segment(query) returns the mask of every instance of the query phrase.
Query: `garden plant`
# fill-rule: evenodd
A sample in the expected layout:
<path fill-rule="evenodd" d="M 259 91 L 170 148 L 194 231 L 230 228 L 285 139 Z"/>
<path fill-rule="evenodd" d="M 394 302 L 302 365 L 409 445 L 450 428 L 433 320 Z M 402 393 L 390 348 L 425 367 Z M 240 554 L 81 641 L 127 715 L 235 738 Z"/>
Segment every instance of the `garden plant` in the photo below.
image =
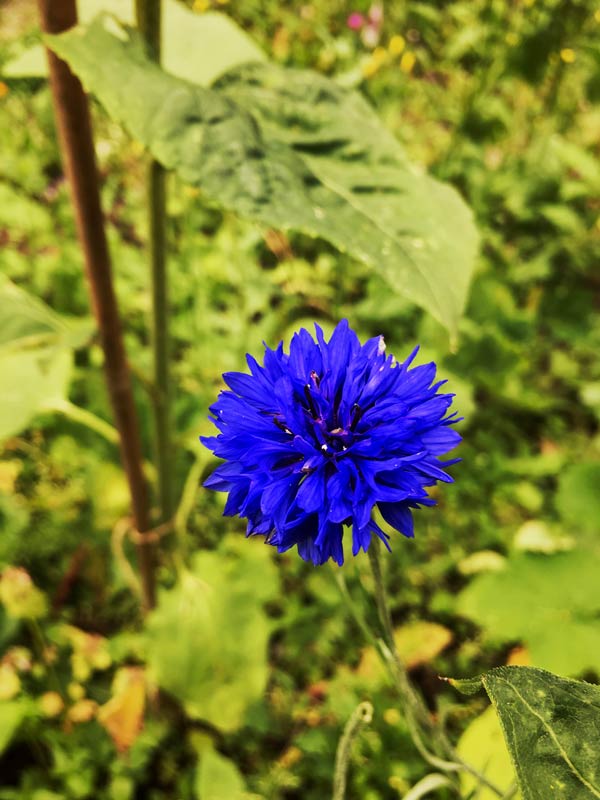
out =
<path fill-rule="evenodd" d="M 579 800 L 600 799 L 600 296 L 600 162 L 600 13 L 589 0 L 454 0 L 448 3 L 232 2 L 225 0 L 4 0 L 0 30 L 0 366 L 0 800 L 73 798 L 241 800 L 424 798 Z"/>

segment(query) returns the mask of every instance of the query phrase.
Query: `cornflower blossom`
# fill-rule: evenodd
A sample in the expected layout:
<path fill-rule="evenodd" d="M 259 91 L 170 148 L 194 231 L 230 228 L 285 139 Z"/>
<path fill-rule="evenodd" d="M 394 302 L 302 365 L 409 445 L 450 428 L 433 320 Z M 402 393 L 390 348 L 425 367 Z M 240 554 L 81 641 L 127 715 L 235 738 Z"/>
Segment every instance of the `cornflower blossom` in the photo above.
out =
<path fill-rule="evenodd" d="M 246 356 L 250 374 L 231 372 L 222 376 L 231 391 L 222 391 L 210 410 L 219 435 L 201 438 L 204 445 L 225 461 L 205 482 L 205 487 L 229 493 L 223 514 L 247 519 L 247 535 L 262 535 L 282 553 L 296 546 L 301 557 L 319 566 L 331 558 L 340 566 L 344 559 L 342 541 L 345 527 L 352 526 L 352 554 L 367 550 L 374 534 L 389 547 L 389 537 L 372 516 L 376 506 L 386 522 L 408 538 L 414 535 L 412 509 L 435 504 L 425 490 L 439 481 L 453 482 L 445 468 L 461 459 L 442 461 L 438 458 L 456 446 L 462 438 L 451 426 L 460 421 L 455 413 L 447 415 L 454 395 L 438 392 L 445 381 L 434 382 L 437 367 L 434 362 L 410 368 L 418 348 L 401 364 L 387 354 L 383 337 L 374 337 L 362 345 L 346 320 L 341 320 L 327 343 L 320 327 L 315 325 L 316 341 L 305 328 L 293 335 L 287 355 L 281 342 L 275 350 L 266 347 L 262 366 L 250 355 Z"/>

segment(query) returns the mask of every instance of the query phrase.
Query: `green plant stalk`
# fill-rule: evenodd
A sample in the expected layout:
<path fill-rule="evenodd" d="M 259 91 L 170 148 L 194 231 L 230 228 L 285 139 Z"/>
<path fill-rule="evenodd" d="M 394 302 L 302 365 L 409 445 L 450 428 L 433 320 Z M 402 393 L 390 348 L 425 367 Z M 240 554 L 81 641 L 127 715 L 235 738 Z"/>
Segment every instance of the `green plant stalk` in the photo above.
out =
<path fill-rule="evenodd" d="M 412 683 L 396 647 L 392 622 L 387 600 L 380 559 L 380 543 L 376 538 L 370 545 L 368 552 L 375 585 L 375 597 L 380 621 L 384 634 L 384 643 L 377 650 L 391 673 L 404 704 L 404 712 L 414 744 L 421 755 L 431 765 L 446 772 L 466 771 L 501 798 L 505 798 L 505 793 L 478 770 L 463 760 L 455 751 L 442 728 L 433 721 L 422 698 Z M 431 744 L 432 753 L 423 739 L 423 733 Z"/>
<path fill-rule="evenodd" d="M 119 434 L 117 430 L 107 422 L 91 412 L 66 400 L 61 400 L 51 405 L 52 410 L 62 413 L 69 419 L 82 425 L 100 435 L 112 444 L 119 445 Z"/>
<path fill-rule="evenodd" d="M 352 743 L 363 727 L 371 722 L 373 715 L 373 705 L 369 702 L 361 702 L 354 711 L 347 722 L 337 748 L 334 774 L 333 793 L 333 800 L 345 800 L 346 792 L 347 775 Z"/>
<path fill-rule="evenodd" d="M 379 540 L 375 538 L 368 549 L 368 553 L 375 584 L 375 596 L 379 617 L 383 630 L 385 643 L 391 654 L 398 684 L 406 704 L 406 713 L 410 715 L 418 725 L 429 733 L 434 733 L 430 715 L 421 696 L 417 693 L 410 680 L 405 666 L 396 647 L 391 616 L 387 602 L 380 557 L 380 547 Z"/>
<path fill-rule="evenodd" d="M 47 668 L 50 681 L 54 689 L 66 703 L 67 696 L 56 671 L 52 663 L 48 661 L 46 655 L 48 647 L 44 634 L 36 618 L 27 618 L 27 624 L 33 641 L 35 653 L 41 664 Z"/>
<path fill-rule="evenodd" d="M 173 487 L 171 420 L 171 395 L 169 369 L 170 342 L 169 335 L 168 284 L 166 265 L 166 212 L 165 171 L 158 162 L 152 161 L 148 167 L 148 200 L 150 219 L 149 231 L 150 235 L 150 255 L 152 282 L 152 327 L 154 383 L 156 390 L 154 409 L 156 459 L 158 479 L 159 503 L 162 523 L 172 518 L 174 504 Z"/>
<path fill-rule="evenodd" d="M 442 788 L 449 788 L 456 792 L 457 790 L 447 777 L 439 773 L 431 773 L 415 784 L 412 788 L 401 800 L 418 800 Z"/>
<path fill-rule="evenodd" d="M 149 255 L 152 289 L 152 328 L 153 358 L 155 451 L 158 480 L 158 494 L 161 523 L 171 519 L 174 511 L 171 428 L 169 362 L 170 347 L 169 336 L 169 300 L 166 258 L 166 174 L 164 168 L 156 160 L 151 160 L 147 168 L 147 197 L 149 236 Z M 159 63 L 161 51 L 161 0 L 136 0 L 136 16 L 138 28 L 153 59 Z"/>

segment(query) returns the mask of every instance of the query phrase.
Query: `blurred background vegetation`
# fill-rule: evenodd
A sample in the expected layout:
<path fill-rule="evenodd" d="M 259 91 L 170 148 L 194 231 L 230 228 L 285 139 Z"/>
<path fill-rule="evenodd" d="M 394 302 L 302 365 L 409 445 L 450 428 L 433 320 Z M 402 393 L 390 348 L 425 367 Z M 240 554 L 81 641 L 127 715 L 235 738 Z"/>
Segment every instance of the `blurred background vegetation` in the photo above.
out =
<path fill-rule="evenodd" d="M 364 3 L 195 0 L 194 11 L 222 10 L 243 27 L 275 62 L 318 70 L 362 91 L 414 161 L 457 188 L 472 209 L 482 238 L 476 273 L 456 345 L 451 349 L 447 332 L 427 314 L 391 292 L 379 277 L 321 241 L 264 229 L 220 210 L 173 175 L 168 176 L 168 239 L 171 282 L 176 484 L 181 501 L 176 532 L 160 541 L 160 605 L 142 626 L 132 582 L 133 552 L 120 522 L 128 513 L 128 495 L 115 444 L 64 405 L 65 374 L 73 358 L 69 400 L 105 421 L 111 418 L 69 198 L 60 163 L 48 86 L 42 78 L 15 79 L 14 63 L 39 38 L 34 2 L 7 0 L 0 4 L 0 257 L 2 274 L 46 304 L 40 305 L 0 283 L 0 345 L 12 338 L 11 325 L 34 320 L 33 332 L 56 336 L 44 381 L 36 384 L 22 354 L 0 349 L 1 384 L 28 388 L 17 405 L 0 407 L 0 798 L 201 798 L 205 800 L 327 798 L 339 731 L 360 699 L 372 699 L 375 720 L 355 746 L 348 796 L 369 800 L 401 797 L 426 772 L 397 709 L 394 694 L 348 613 L 328 566 L 320 570 L 243 538 L 244 523 L 221 517 L 223 498 L 197 488 L 212 464 L 197 442 L 224 371 L 244 369 L 244 355 L 317 320 L 327 329 L 346 316 L 362 337 L 384 333 L 389 350 L 401 358 L 420 342 L 422 360 L 436 360 L 465 419 L 456 484 L 443 488 L 437 508 L 417 515 L 415 542 L 395 540 L 386 564 L 399 646 L 432 708 L 437 705 L 464 754 L 506 786 L 513 778 L 498 728 L 483 699 L 460 699 L 436 675 L 472 675 L 505 663 L 530 664 L 597 683 L 600 672 L 598 536 L 600 529 L 600 161 L 600 12 L 592 0 L 460 0 L 453 2 Z M 143 149 L 94 104 L 94 124 L 105 212 L 150 478 L 152 474 L 151 369 Z M 351 590 L 374 619 L 360 586 L 370 584 L 365 558 L 344 567 Z"/>

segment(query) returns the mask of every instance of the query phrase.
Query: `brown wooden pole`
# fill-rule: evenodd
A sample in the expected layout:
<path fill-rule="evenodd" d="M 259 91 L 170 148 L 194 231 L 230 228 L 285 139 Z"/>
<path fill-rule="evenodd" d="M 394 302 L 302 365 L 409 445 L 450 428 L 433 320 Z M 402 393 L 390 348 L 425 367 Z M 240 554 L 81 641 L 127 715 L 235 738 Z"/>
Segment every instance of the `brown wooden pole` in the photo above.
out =
<path fill-rule="evenodd" d="M 124 347 L 121 324 L 112 278 L 112 271 L 101 206 L 99 185 L 88 102 L 80 82 L 72 73 L 66 63 L 47 49 L 50 83 L 53 95 L 54 109 L 64 167 L 70 187 L 79 238 L 82 246 L 92 305 L 100 333 L 105 360 L 105 373 L 116 424 L 120 437 L 121 455 L 130 491 L 134 525 L 141 534 L 150 528 L 148 490 L 142 467 L 142 454 L 136 409 L 134 404 L 130 371 Z M 78 23 L 75 0 L 38 0 L 42 31 L 52 34 L 60 33 Z M 155 586 L 153 545 L 149 542 L 140 541 L 137 546 L 143 605 L 146 611 L 155 605 Z"/>

